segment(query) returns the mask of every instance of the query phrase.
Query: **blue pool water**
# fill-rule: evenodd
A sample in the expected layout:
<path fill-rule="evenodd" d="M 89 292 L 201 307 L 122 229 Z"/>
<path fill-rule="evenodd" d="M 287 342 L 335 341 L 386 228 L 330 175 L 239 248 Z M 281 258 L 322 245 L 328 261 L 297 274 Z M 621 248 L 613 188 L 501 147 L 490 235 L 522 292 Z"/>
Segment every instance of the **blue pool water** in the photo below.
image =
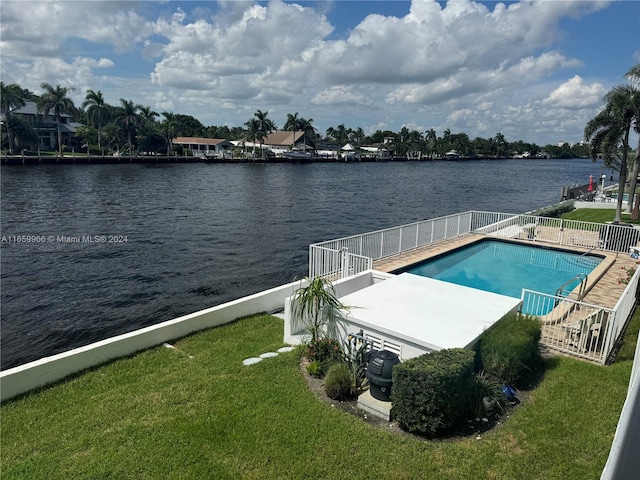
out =
<path fill-rule="evenodd" d="M 493 240 L 486 240 L 474 244 L 405 269 L 406 272 L 521 299 L 522 288 L 553 295 L 564 284 L 579 274 L 589 274 L 603 259 L 594 255 L 582 255 L 569 252 Z M 578 285 L 578 279 L 568 285 L 568 291 Z"/>

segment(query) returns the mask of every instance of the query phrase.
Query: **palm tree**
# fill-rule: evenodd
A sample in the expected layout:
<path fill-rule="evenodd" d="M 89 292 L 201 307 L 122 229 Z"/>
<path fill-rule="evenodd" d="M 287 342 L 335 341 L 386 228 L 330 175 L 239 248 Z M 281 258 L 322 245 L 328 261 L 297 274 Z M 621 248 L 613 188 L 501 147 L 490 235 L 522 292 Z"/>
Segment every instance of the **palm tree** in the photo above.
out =
<path fill-rule="evenodd" d="M 255 159 L 255 145 L 256 139 L 262 146 L 262 142 L 265 136 L 265 132 L 260 128 L 260 122 L 255 116 L 245 123 L 246 128 L 245 133 L 245 138 L 253 143 L 253 156 Z"/>
<path fill-rule="evenodd" d="M 300 120 L 298 116 L 298 112 L 292 114 L 291 113 L 287 114 L 287 120 L 285 124 L 284 125 L 283 129 L 287 131 L 291 131 L 296 132 L 299 128 L 299 124 Z"/>
<path fill-rule="evenodd" d="M 108 122 L 110 118 L 110 109 L 105 101 L 101 91 L 96 92 L 90 89 L 88 89 L 84 101 L 82 104 L 82 108 L 88 107 L 87 113 L 94 126 L 97 128 L 98 134 L 98 148 L 102 149 L 102 126 Z"/>
<path fill-rule="evenodd" d="M 164 111 L 161 115 L 165 117 L 162 123 L 162 128 L 165 139 L 167 142 L 167 155 L 169 155 L 172 149 L 173 144 L 173 140 L 176 135 L 177 122 L 176 115 L 172 112 Z"/>
<path fill-rule="evenodd" d="M 152 111 L 150 106 L 139 106 L 139 114 L 141 118 L 144 122 L 153 123 L 155 122 L 155 118 L 159 116 L 158 112 Z"/>
<path fill-rule="evenodd" d="M 312 118 L 307 119 L 303 118 L 299 119 L 298 127 L 303 133 L 304 150 L 306 153 L 306 148 L 307 144 L 306 140 L 307 138 L 311 139 L 315 139 L 316 133 L 316 128 L 312 126 L 313 120 Z"/>
<path fill-rule="evenodd" d="M 334 339 L 333 333 L 336 329 L 336 317 L 341 317 L 344 310 L 350 309 L 339 300 L 337 292 L 331 281 L 323 277 L 306 278 L 307 285 L 296 290 L 291 299 L 291 311 L 294 318 L 299 322 L 305 325 L 311 335 L 311 344 L 317 343 L 324 334 Z"/>
<path fill-rule="evenodd" d="M 258 129 L 261 134 L 256 137 L 261 145 L 260 148 L 262 154 L 262 144 L 265 137 L 270 133 L 276 129 L 276 125 L 272 120 L 268 118 L 268 111 L 262 112 L 261 110 L 257 110 L 254 115 L 254 119 L 256 120 Z M 255 154 L 255 146 L 254 148 L 254 156 Z M 247 125 L 248 122 L 244 124 Z"/>
<path fill-rule="evenodd" d="M 73 114 L 76 110 L 74 102 L 66 95 L 75 89 L 71 87 L 62 87 L 59 85 L 53 86 L 47 83 L 42 83 L 41 88 L 46 91 L 40 98 L 38 102 L 38 111 L 48 114 L 52 112 L 56 120 L 57 130 L 57 135 L 59 154 L 62 155 L 62 140 L 61 127 L 63 114 Z"/>
<path fill-rule="evenodd" d="M 133 103 L 133 101 L 126 100 L 123 98 L 120 99 L 121 104 L 116 113 L 116 122 L 126 131 L 129 148 L 129 152 L 131 153 L 132 145 L 132 134 L 140 118 L 138 112 L 141 106 Z"/>
<path fill-rule="evenodd" d="M 327 135 L 332 137 L 336 143 L 338 143 L 340 147 L 344 146 L 349 140 L 348 130 L 346 129 L 344 124 L 340 124 L 334 129 L 330 127 L 327 131 Z"/>
<path fill-rule="evenodd" d="M 9 152 L 13 154 L 13 148 L 14 140 L 11 127 L 11 112 L 16 109 L 26 105 L 26 92 L 16 84 L 10 84 L 5 86 L 4 82 L 0 82 L 0 108 L 5 115 L 5 126 L 7 130 L 7 138 L 9 145 Z"/>
<path fill-rule="evenodd" d="M 353 132 L 352 139 L 356 146 L 360 145 L 364 140 L 365 136 L 363 129 L 361 127 L 357 127 L 355 131 Z"/>
<path fill-rule="evenodd" d="M 287 120 L 283 128 L 284 130 L 293 132 L 292 149 L 295 144 L 295 132 L 301 129 L 300 127 L 302 119 L 298 117 L 298 111 L 293 114 L 287 114 Z"/>
<path fill-rule="evenodd" d="M 425 134 L 425 138 L 427 142 L 429 150 L 429 153 L 432 154 L 435 152 L 437 145 L 438 138 L 435 129 L 431 128 Z"/>
<path fill-rule="evenodd" d="M 276 129 L 276 125 L 272 120 L 268 118 L 268 111 L 262 112 L 261 110 L 257 110 L 253 116 L 258 120 L 260 129 L 265 135 L 270 133 Z"/>
<path fill-rule="evenodd" d="M 4 121 L 6 126 L 7 133 L 2 132 L 2 137 L 8 141 L 10 140 L 10 144 L 16 145 L 21 148 L 24 148 L 28 145 L 34 145 L 38 144 L 39 138 L 37 132 L 29 123 L 19 116 L 11 115 L 7 115 Z"/>
<path fill-rule="evenodd" d="M 630 108 L 635 110 L 634 118 L 632 121 L 632 127 L 636 134 L 640 135 L 640 64 L 637 64 L 628 71 L 625 76 L 630 82 L 629 88 L 630 102 Z M 640 167 L 640 136 L 639 136 L 636 151 L 636 156 L 633 165 L 630 182 L 630 188 L 628 204 L 628 211 L 632 213 L 632 219 L 638 219 L 640 207 L 640 195 L 634 202 L 634 199 Z"/>
<path fill-rule="evenodd" d="M 629 142 L 630 131 L 636 119 L 638 111 L 634 101 L 637 97 L 637 89 L 629 85 L 618 85 L 604 96 L 605 105 L 602 111 L 587 123 L 584 132 L 585 139 L 590 142 L 591 157 L 595 160 L 600 151 L 607 166 L 613 166 L 619 158 L 619 192 L 614 222 L 620 222 L 621 217 L 623 197 L 627 177 Z"/>
<path fill-rule="evenodd" d="M 494 147 L 496 156 L 500 157 L 504 157 L 508 155 L 508 149 L 506 140 L 504 136 L 501 132 L 498 132 L 493 139 L 492 147 Z"/>

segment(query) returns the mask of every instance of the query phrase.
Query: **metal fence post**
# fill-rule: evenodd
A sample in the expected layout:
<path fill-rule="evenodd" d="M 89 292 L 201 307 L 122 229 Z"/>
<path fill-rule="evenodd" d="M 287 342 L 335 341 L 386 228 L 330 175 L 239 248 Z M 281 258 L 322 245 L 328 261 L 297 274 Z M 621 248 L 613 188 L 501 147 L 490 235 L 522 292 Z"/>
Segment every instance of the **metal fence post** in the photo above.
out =
<path fill-rule="evenodd" d="M 344 247 L 342 247 L 340 251 L 341 253 L 341 263 L 340 267 L 341 273 L 341 278 L 345 278 L 345 277 L 349 276 L 349 261 L 348 248 Z"/>

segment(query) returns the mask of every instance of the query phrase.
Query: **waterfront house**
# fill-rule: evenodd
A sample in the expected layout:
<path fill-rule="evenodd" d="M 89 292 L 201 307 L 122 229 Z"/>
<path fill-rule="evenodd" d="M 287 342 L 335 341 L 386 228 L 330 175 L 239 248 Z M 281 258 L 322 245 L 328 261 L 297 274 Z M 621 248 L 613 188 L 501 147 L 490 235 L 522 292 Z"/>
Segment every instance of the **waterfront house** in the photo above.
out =
<path fill-rule="evenodd" d="M 303 131 L 286 131 L 280 130 L 267 135 L 263 138 L 261 143 L 257 142 L 253 143 L 248 141 L 240 142 L 234 142 L 247 148 L 261 148 L 264 150 L 273 152 L 277 157 L 284 153 L 293 150 L 315 151 L 315 142 L 308 137 Z"/>
<path fill-rule="evenodd" d="M 232 149 L 234 145 L 230 142 L 224 139 L 217 139 L 197 137 L 178 137 L 172 140 L 173 145 L 180 145 L 185 149 L 190 150 L 194 156 L 220 157 L 224 158 L 231 157 Z"/>
<path fill-rule="evenodd" d="M 30 125 L 36 132 L 38 136 L 38 145 L 27 145 L 34 149 L 39 148 L 45 150 L 55 150 L 57 146 L 57 124 L 55 116 L 51 113 L 47 114 L 38 111 L 36 102 L 27 102 L 24 106 L 11 111 L 11 115 L 18 117 Z M 72 117 L 67 114 L 61 114 L 61 144 L 69 149 L 73 148 L 80 149 L 80 140 L 75 136 L 76 129 L 80 124 L 72 121 Z M 3 123 L 6 112 L 2 111 L 1 116 Z"/>

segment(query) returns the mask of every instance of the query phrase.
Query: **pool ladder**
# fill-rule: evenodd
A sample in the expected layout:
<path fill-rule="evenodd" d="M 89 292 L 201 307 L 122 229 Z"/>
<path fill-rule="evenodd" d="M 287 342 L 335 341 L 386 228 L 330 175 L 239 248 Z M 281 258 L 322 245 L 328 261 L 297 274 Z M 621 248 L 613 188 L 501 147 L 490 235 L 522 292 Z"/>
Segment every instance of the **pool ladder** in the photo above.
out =
<path fill-rule="evenodd" d="M 584 273 L 580 273 L 573 277 L 556 290 L 555 297 L 568 297 L 572 290 L 565 290 L 568 286 L 578 280 L 580 281 L 580 287 L 578 291 L 578 296 L 577 300 L 581 302 L 586 292 L 586 284 L 588 279 L 588 275 Z"/>

